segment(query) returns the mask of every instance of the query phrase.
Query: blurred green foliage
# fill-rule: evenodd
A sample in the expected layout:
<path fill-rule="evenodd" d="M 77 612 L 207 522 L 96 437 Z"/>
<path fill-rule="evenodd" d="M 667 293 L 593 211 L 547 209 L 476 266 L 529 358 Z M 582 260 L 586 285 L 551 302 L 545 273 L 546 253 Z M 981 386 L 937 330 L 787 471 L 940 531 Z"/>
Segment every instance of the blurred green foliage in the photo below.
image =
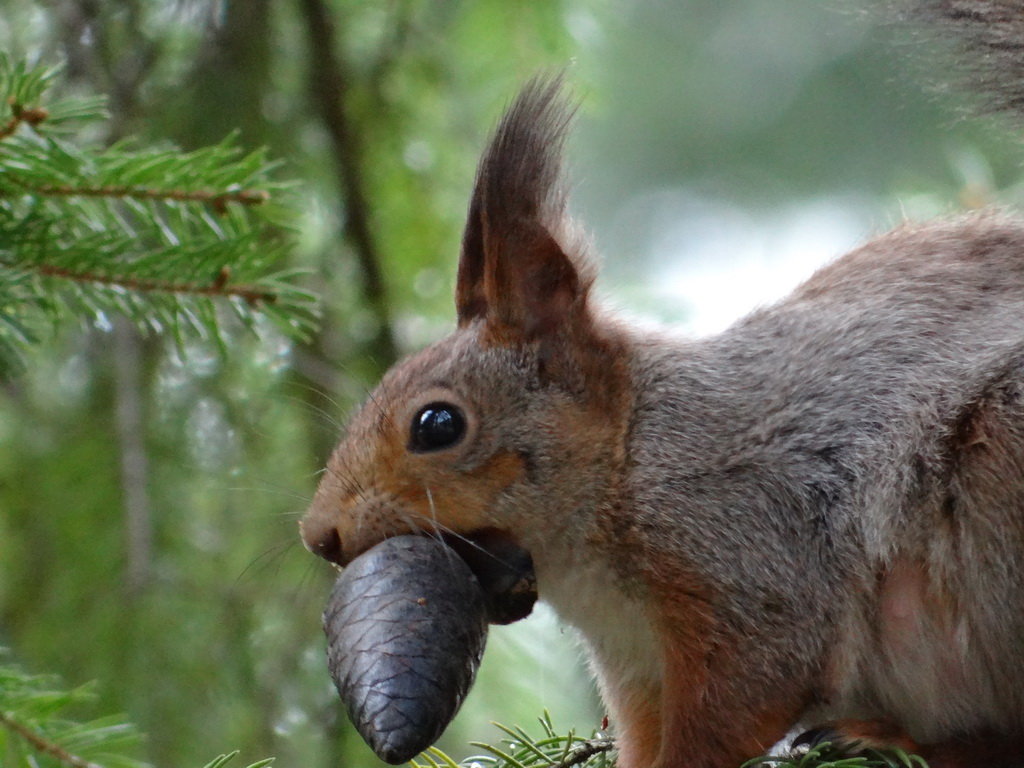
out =
<path fill-rule="evenodd" d="M 127 754 L 142 739 L 135 727 L 120 717 L 112 716 L 83 721 L 68 716 L 69 711 L 85 711 L 95 700 L 91 685 L 68 690 L 53 675 L 29 675 L 16 666 L 0 661 L 0 759 L 4 765 L 44 768 L 146 768 L 149 764 Z M 204 768 L 225 768 L 238 755 L 237 751 L 220 755 L 206 764 Z M 274 762 L 272 757 L 252 763 L 248 768 L 267 768 Z"/>
<path fill-rule="evenodd" d="M 92 699 L 91 685 L 66 691 L 53 676 L 27 675 L 16 667 L 0 662 L 0 752 L 4 765 L 39 765 L 44 768 L 64 766 L 74 762 L 99 761 L 110 768 L 145 768 L 145 764 L 125 754 L 139 742 L 139 734 L 133 727 L 112 716 L 80 723 L 67 717 L 68 710 L 84 705 Z"/>
<path fill-rule="evenodd" d="M 123 323 L 63 333 L 31 357 L 27 375 L 0 390 L 0 641 L 33 670 L 56 672 L 75 685 L 95 678 L 103 711 L 126 711 L 147 735 L 144 757 L 161 765 L 194 765 L 237 745 L 246 761 L 276 755 L 281 766 L 373 765 L 375 761 L 346 724 L 325 672 L 319 616 L 332 572 L 300 547 L 295 527 L 346 413 L 398 354 L 437 337 L 452 324 L 451 294 L 461 225 L 476 157 L 489 127 L 520 82 L 538 70 L 567 67 L 583 103 L 574 159 L 578 210 L 592 223 L 611 275 L 627 287 L 602 286 L 623 296 L 667 265 L 651 262 L 657 219 L 650 194 L 672 188 L 709 201 L 767 212 L 812 199 L 856 200 L 865 234 L 899 218 L 902 209 L 938 211 L 966 202 L 1012 199 L 1021 155 L 1006 126 L 958 119 L 957 111 L 923 93 L 899 30 L 881 29 L 868 16 L 808 0 L 587 2 L 579 0 L 376 1 L 146 0 L 6 0 L 0 24 L 0 48 L 17 57 L 66 62 L 65 95 L 108 93 L 111 120 L 96 141 L 171 139 L 187 150 L 214 142 L 237 128 L 239 144 L 284 160 L 281 176 L 302 180 L 293 192 L 303 213 L 291 265 L 311 270 L 308 285 L 326 298 L 321 331 L 305 344 L 274 334 L 229 336 L 226 356 L 143 337 Z M 567 633 L 543 616 L 494 635 L 477 687 L 441 747 L 459 759 L 468 741 L 498 738 L 486 721 L 532 722 L 542 705 L 586 733 L 600 720 Z M 643 306 L 651 295 L 643 289 L 630 300 Z"/>

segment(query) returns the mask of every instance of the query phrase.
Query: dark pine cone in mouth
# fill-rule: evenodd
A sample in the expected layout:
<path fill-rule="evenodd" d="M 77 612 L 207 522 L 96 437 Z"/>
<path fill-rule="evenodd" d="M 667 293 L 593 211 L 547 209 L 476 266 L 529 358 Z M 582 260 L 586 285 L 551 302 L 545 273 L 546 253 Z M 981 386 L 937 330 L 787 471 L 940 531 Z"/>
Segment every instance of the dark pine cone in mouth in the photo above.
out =
<path fill-rule="evenodd" d="M 442 541 L 424 536 L 401 536 L 385 540 L 350 563 L 336 581 L 323 617 L 328 643 L 328 668 L 356 729 L 380 758 L 393 765 L 406 762 L 434 743 L 454 717 L 472 684 L 485 647 L 488 622 L 508 623 L 528 614 L 537 595 L 529 555 L 519 548 L 498 540 L 487 542 L 497 550 L 491 554 L 475 545 L 463 549 L 474 568 Z"/>

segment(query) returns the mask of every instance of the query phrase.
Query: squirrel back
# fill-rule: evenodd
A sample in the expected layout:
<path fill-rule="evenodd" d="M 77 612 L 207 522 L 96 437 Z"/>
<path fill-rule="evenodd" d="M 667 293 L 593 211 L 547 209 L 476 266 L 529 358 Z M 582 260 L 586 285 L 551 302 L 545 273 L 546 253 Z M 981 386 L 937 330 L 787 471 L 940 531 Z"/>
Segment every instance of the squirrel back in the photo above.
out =
<path fill-rule="evenodd" d="M 824 267 L 783 302 L 755 312 L 718 336 L 689 342 L 632 328 L 596 307 L 591 290 L 595 273 L 582 236 L 567 217 L 559 154 L 571 116 L 556 79 L 531 81 L 505 115 L 481 161 L 467 219 L 456 286 L 457 327 L 449 336 L 395 366 L 348 426 L 301 526 L 309 549 L 341 565 L 389 536 L 412 531 L 485 547 L 495 540 L 530 552 L 540 596 L 580 632 L 618 736 L 621 768 L 728 768 L 763 752 L 798 724 L 826 723 L 814 735 L 844 745 L 887 745 L 919 750 L 935 768 L 1024 764 L 1024 245 L 1024 222 L 1008 214 L 986 213 L 899 229 Z M 1022 3 L 931 3 L 929 10 L 1001 54 L 1010 47 L 1004 23 L 1024 35 Z"/>

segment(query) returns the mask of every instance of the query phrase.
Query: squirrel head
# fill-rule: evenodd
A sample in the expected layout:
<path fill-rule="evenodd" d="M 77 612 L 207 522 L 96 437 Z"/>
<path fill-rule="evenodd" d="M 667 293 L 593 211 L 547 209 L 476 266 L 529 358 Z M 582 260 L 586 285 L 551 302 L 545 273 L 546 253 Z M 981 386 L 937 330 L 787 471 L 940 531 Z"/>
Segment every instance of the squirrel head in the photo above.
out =
<path fill-rule="evenodd" d="M 503 117 L 479 165 L 462 244 L 455 296 L 458 326 L 449 336 L 401 362 L 390 370 L 350 423 L 347 433 L 332 455 L 311 506 L 301 524 L 304 542 L 311 551 L 342 565 L 387 537 L 414 532 L 473 541 L 498 535 L 527 548 L 535 558 L 557 538 L 584 535 L 590 511 L 603 503 L 623 454 L 622 444 L 628 415 L 626 361 L 615 325 L 596 316 L 589 297 L 594 274 L 583 243 L 566 214 L 566 196 L 561 176 L 561 150 L 572 113 L 562 98 L 560 80 L 531 80 Z"/>

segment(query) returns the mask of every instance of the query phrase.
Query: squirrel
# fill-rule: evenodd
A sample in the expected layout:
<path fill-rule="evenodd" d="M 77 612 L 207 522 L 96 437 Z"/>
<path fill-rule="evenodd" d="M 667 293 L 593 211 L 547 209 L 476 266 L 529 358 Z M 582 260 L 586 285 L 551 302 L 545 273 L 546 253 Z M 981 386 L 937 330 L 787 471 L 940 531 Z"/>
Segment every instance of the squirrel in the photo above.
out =
<path fill-rule="evenodd" d="M 341 566 L 387 537 L 411 532 L 503 541 L 532 555 L 539 596 L 580 633 L 617 735 L 620 768 L 731 768 L 767 750 L 795 727 L 850 749 L 894 746 L 923 755 L 933 768 L 1024 766 L 1024 219 L 992 211 L 895 229 L 822 268 L 783 301 L 752 313 L 718 336 L 690 341 L 633 327 L 597 306 L 592 289 L 596 275 L 586 238 L 569 218 L 560 156 L 571 116 L 558 78 L 531 80 L 505 114 L 480 161 L 462 242 L 455 294 L 458 326 L 450 335 L 395 365 L 357 414 L 332 456 L 300 529 L 307 548 Z M 1024 62 L 1024 6 L 1018 1 L 950 0 L 926 5 L 990 58 Z"/>

